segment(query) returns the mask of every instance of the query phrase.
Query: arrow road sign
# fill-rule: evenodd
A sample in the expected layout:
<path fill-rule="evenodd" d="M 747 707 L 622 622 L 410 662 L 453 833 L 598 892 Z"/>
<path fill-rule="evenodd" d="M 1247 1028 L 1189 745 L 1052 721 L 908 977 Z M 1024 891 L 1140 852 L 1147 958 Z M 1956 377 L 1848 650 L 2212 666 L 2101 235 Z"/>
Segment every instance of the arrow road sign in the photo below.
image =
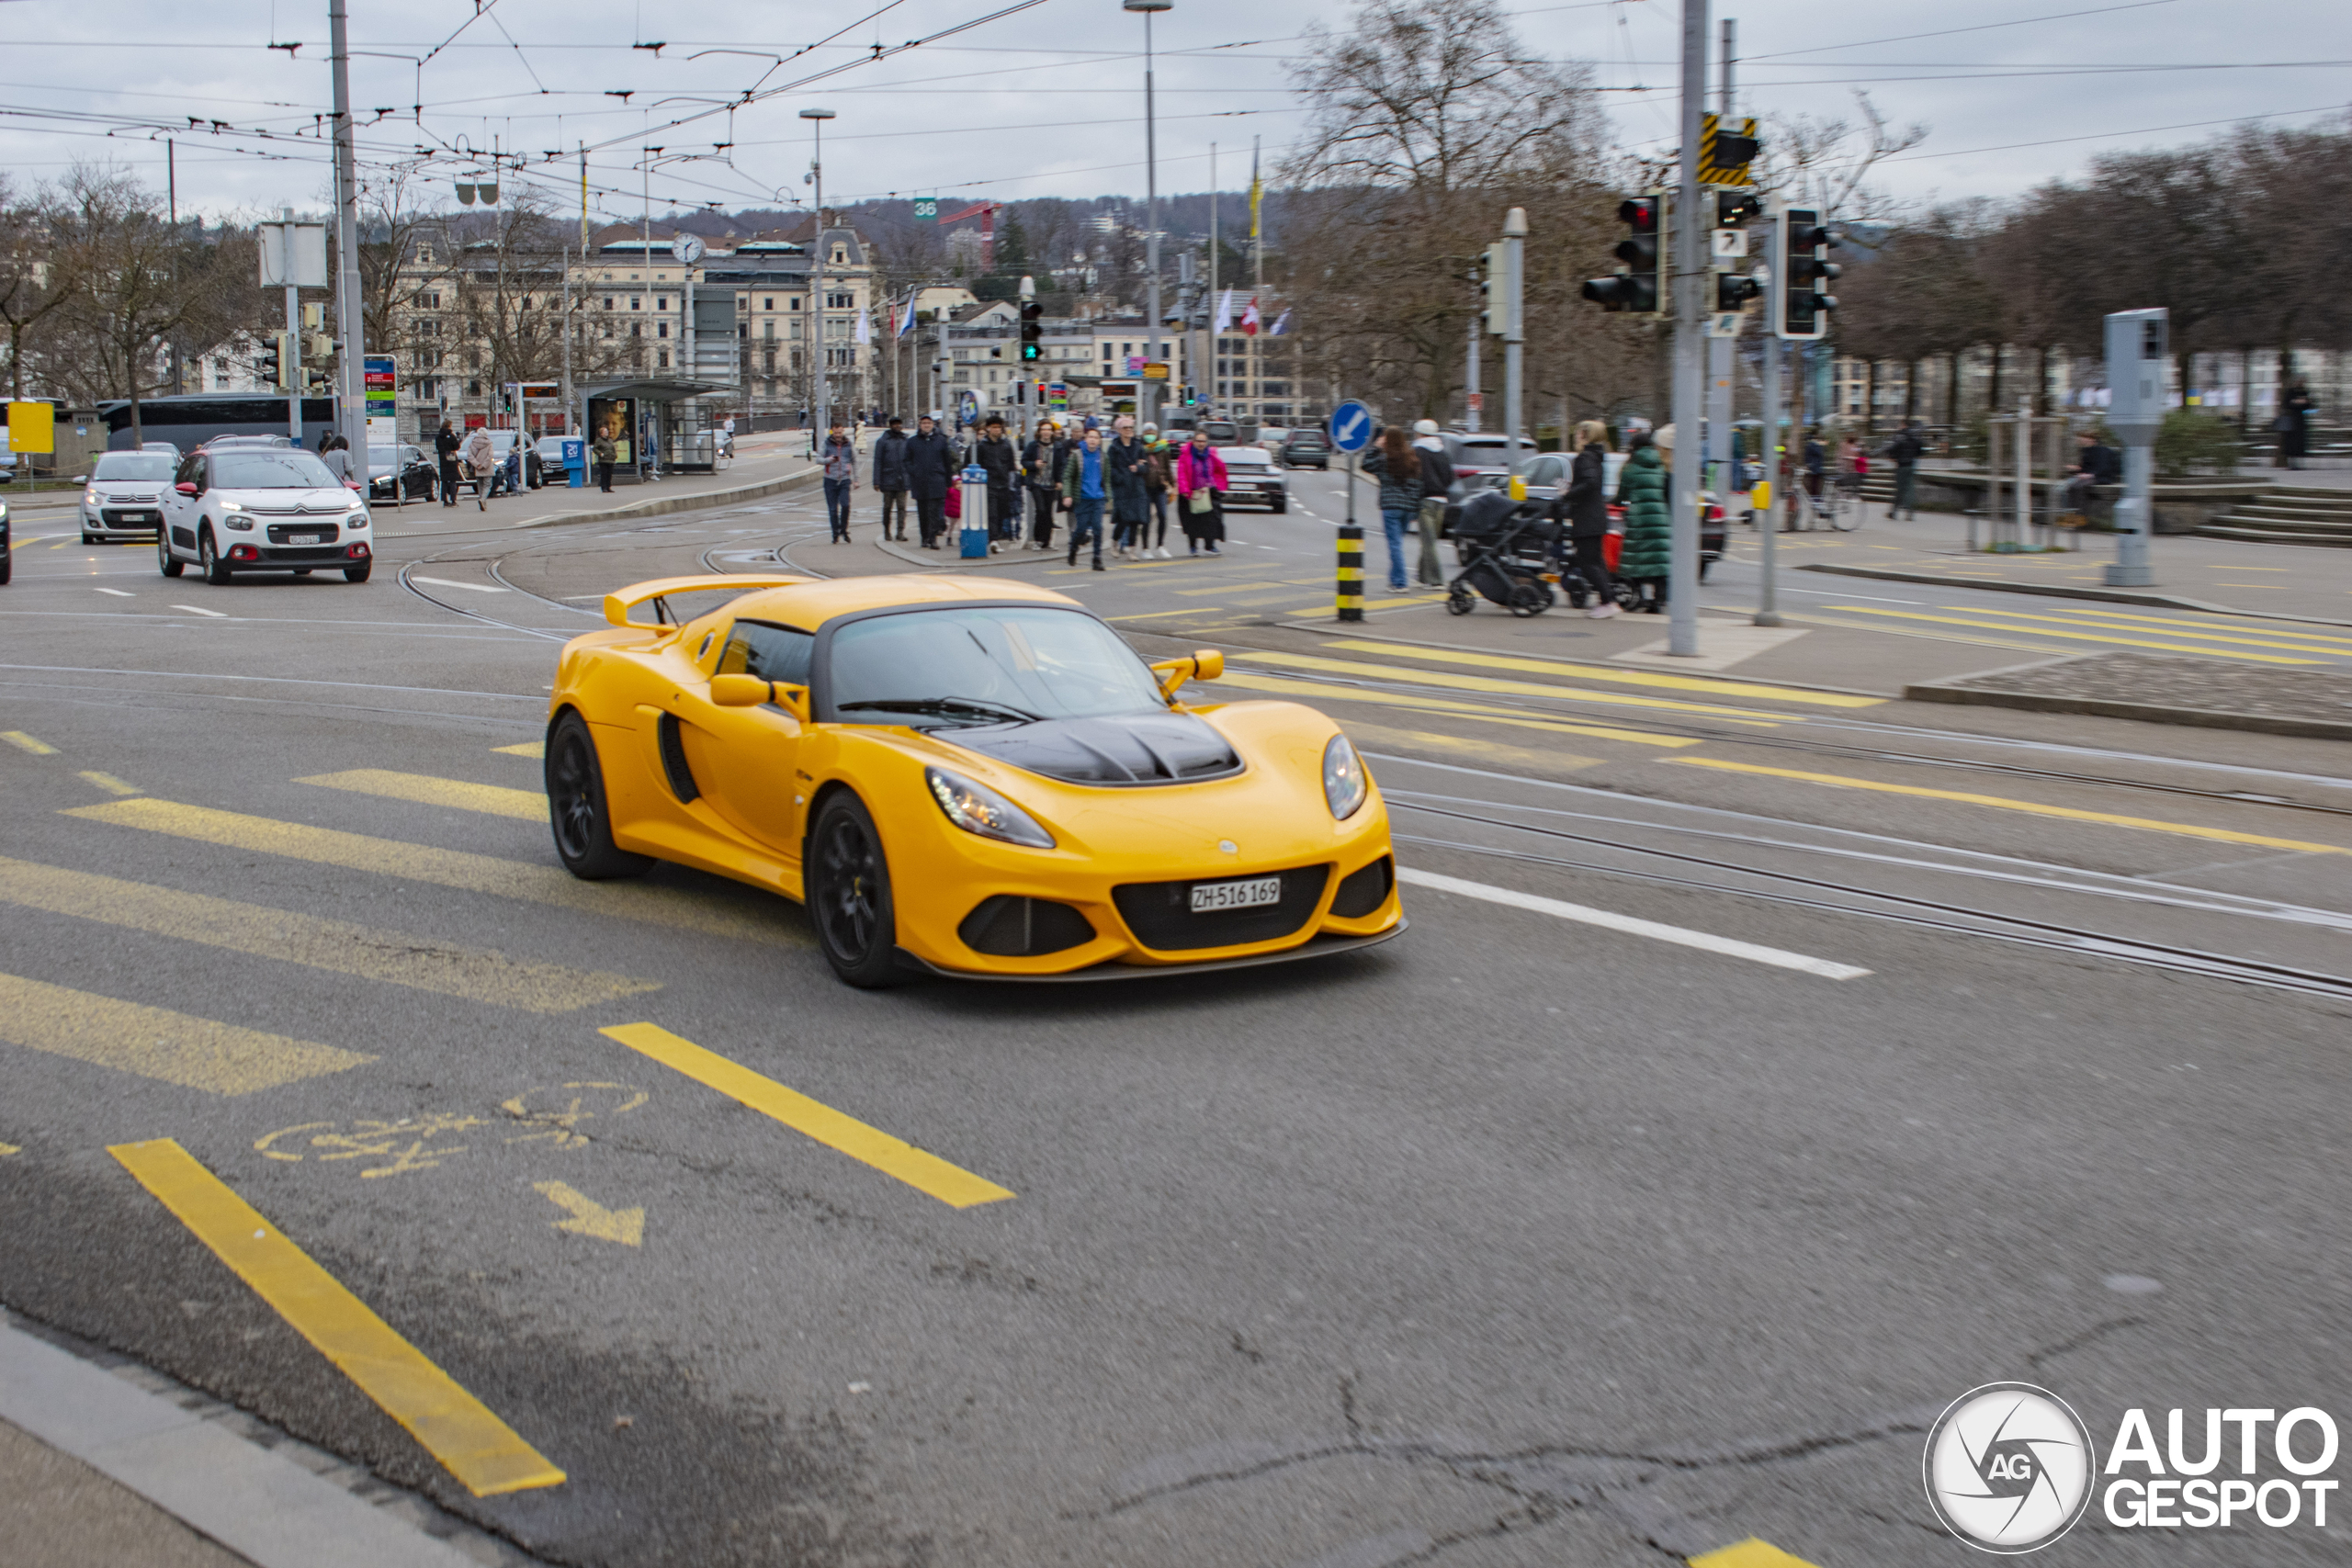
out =
<path fill-rule="evenodd" d="M 1333 447 L 1344 453 L 1362 451 L 1370 442 L 1373 427 L 1373 418 L 1367 407 L 1359 401 L 1351 400 L 1339 405 L 1330 417 L 1329 429 Z"/>

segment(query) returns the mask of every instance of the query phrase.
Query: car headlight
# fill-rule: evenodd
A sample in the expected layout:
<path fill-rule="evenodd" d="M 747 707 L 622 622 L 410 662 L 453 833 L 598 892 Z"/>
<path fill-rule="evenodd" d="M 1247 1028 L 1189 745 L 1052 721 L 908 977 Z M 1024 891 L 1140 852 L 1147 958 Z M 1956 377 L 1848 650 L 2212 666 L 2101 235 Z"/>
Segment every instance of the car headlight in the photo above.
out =
<path fill-rule="evenodd" d="M 1019 845 L 1045 849 L 1055 848 L 1055 840 L 1033 818 L 1001 795 L 961 775 L 933 766 L 925 769 L 925 780 L 936 802 L 951 822 L 967 831 L 984 837 Z"/>
<path fill-rule="evenodd" d="M 101 501 L 98 493 L 93 486 L 85 490 L 83 499 L 85 504 L 96 505 Z"/>
<path fill-rule="evenodd" d="M 223 519 L 224 525 L 228 529 L 234 531 L 251 531 L 255 525 L 251 518 L 230 516 Z"/>
<path fill-rule="evenodd" d="M 1328 742 L 1323 754 L 1323 781 L 1328 803 L 1335 819 L 1345 820 L 1363 806 L 1368 795 L 1368 778 L 1359 756 L 1344 734 L 1337 734 Z"/>
<path fill-rule="evenodd" d="M 351 513 L 345 519 L 345 527 L 351 529 L 363 529 L 368 526 L 369 519 L 368 513 L 363 511 Z"/>

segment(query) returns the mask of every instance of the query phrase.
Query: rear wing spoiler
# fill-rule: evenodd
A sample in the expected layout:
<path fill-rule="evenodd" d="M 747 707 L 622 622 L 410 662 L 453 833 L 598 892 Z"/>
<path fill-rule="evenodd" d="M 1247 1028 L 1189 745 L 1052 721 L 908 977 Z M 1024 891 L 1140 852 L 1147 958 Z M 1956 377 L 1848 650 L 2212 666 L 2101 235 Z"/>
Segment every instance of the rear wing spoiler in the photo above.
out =
<path fill-rule="evenodd" d="M 603 602 L 604 617 L 614 626 L 644 626 L 631 621 L 629 612 L 639 604 L 652 602 L 656 612 L 655 625 L 679 625 L 665 602 L 673 594 L 733 591 L 739 592 L 810 582 L 817 580 L 804 575 L 718 574 L 673 577 L 640 582 L 605 595 Z"/>

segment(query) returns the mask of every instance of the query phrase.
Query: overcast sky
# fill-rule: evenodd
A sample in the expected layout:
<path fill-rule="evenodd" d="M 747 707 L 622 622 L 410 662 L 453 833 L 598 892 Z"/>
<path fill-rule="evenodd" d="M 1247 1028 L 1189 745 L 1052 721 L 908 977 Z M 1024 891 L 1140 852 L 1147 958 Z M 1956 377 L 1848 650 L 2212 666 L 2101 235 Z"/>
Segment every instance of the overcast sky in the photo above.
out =
<path fill-rule="evenodd" d="M 825 155 L 828 200 L 915 193 L 977 198 L 1143 193 L 1141 18 L 1109 0 L 1050 0 L 876 62 L 872 54 L 992 14 L 1009 0 L 858 0 L 836 8 L 760 0 L 495 0 L 476 18 L 474 0 L 353 1 L 354 86 L 366 160 L 388 164 L 435 148 L 435 184 L 464 167 L 448 151 L 497 144 L 536 154 L 588 143 L 598 214 L 635 217 L 646 144 L 671 160 L 650 173 L 654 204 L 763 205 L 802 192 L 810 152 L 802 107 L 832 107 Z M 2352 0 L 1724 0 L 1739 23 L 1741 113 L 1849 114 L 1858 85 L 1895 122 L 1925 122 L 1928 139 L 1882 174 L 1899 197 L 2004 197 L 2080 170 L 2098 151 L 2197 141 L 2246 118 L 2282 127 L 2340 120 L 2352 96 Z M 301 138 L 328 107 L 325 0 L 0 0 L 0 167 L 19 181 L 57 177 L 74 158 L 112 156 L 163 185 L 162 126 L 175 126 L 180 207 L 216 215 L 317 207 L 328 190 L 323 148 Z M 1246 186 L 1251 137 L 1263 137 L 1270 165 L 1301 124 L 1286 84 L 1308 24 L 1346 15 L 1312 0 L 1178 0 L 1157 18 L 1160 187 L 1170 192 L 1209 189 L 1213 141 L 1220 189 Z M 1532 52 L 1589 65 L 1623 144 L 1671 145 L 1680 18 L 1678 0 L 1590 0 L 1514 10 L 1512 23 Z M 676 127 L 662 122 L 831 69 L 826 81 Z M 535 171 L 577 209 L 578 164 Z"/>

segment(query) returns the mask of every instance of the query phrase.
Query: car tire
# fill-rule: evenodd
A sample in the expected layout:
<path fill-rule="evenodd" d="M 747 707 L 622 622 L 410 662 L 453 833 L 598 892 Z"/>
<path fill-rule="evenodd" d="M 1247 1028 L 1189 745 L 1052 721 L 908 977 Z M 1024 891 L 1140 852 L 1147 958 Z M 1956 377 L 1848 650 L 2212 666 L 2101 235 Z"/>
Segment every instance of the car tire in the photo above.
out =
<path fill-rule="evenodd" d="M 825 957 L 842 981 L 861 988 L 881 988 L 903 983 L 895 940 L 895 915 L 887 857 L 871 815 L 855 795 L 843 789 L 827 796 L 819 809 L 808 839 L 804 864 L 807 906 Z"/>
<path fill-rule="evenodd" d="M 360 566 L 344 569 L 344 575 L 346 581 L 355 584 L 367 582 L 371 575 L 372 562 Z"/>
<path fill-rule="evenodd" d="M 6 586 L 11 581 L 13 568 L 12 558 L 0 558 L 0 586 Z"/>
<path fill-rule="evenodd" d="M 199 572 L 207 582 L 215 585 L 226 585 L 232 581 L 232 570 L 220 556 L 213 535 L 208 527 L 200 533 L 198 545 Z"/>
<path fill-rule="evenodd" d="M 557 853 L 568 871 L 582 880 L 605 880 L 643 874 L 654 863 L 651 858 L 618 849 L 612 839 L 610 812 L 594 740 L 587 723 L 575 712 L 567 711 L 550 729 L 546 746 L 543 778 L 549 803 L 551 827 Z"/>
<path fill-rule="evenodd" d="M 1273 502 L 1269 509 L 1273 515 L 1282 515 L 1287 513 L 1287 503 L 1285 500 Z"/>
<path fill-rule="evenodd" d="M 100 542 L 86 530 L 83 530 L 80 536 L 80 543 L 85 546 L 93 546 Z"/>
<path fill-rule="evenodd" d="M 159 528 L 157 536 L 158 564 L 161 574 L 168 580 L 182 577 L 186 564 L 171 554 L 166 529 Z"/>

